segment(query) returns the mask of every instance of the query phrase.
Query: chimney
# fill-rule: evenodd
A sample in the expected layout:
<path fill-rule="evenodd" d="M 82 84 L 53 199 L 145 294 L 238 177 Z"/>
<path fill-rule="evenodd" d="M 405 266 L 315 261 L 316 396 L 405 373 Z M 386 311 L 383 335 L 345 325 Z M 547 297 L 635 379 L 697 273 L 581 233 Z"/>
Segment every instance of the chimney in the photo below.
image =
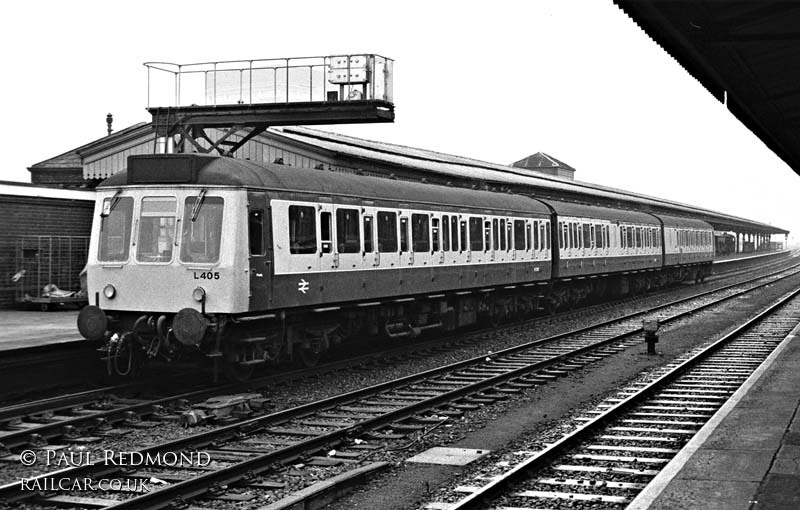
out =
<path fill-rule="evenodd" d="M 106 117 L 107 129 L 108 136 L 112 133 L 113 129 L 112 130 L 113 117 L 111 113 L 108 113 Z"/>

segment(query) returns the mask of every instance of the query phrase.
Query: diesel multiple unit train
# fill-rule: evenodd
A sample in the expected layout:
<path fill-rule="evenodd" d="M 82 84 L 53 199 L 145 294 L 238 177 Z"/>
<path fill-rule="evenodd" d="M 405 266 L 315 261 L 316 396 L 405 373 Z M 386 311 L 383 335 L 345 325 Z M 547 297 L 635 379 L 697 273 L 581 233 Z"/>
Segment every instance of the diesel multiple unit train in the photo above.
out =
<path fill-rule="evenodd" d="M 486 321 L 492 323 L 593 300 L 640 292 L 686 279 L 702 280 L 709 272 L 714 250 L 713 227 L 696 219 L 539 199 L 521 195 L 466 189 L 193 154 L 130 156 L 127 171 L 114 175 L 99 186 L 87 270 L 90 304 L 79 313 L 78 328 L 85 338 L 106 343 L 109 368 L 124 375 L 149 358 L 173 359 L 192 351 L 218 360 L 233 378 L 247 378 L 255 366 L 289 358 L 313 365 L 322 353 L 355 336 L 412 337 L 431 329 L 447 331 Z"/>

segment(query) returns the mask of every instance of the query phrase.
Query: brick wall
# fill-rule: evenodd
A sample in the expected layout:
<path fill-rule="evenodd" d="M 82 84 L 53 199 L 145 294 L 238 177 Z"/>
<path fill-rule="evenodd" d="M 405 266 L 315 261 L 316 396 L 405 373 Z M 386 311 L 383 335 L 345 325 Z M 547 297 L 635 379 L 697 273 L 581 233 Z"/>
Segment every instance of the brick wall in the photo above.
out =
<path fill-rule="evenodd" d="M 90 236 L 94 203 L 90 201 L 19 196 L 0 195 L 0 308 L 12 308 L 15 304 L 15 292 L 21 284 L 12 282 L 12 278 L 21 268 L 17 259 L 17 247 L 22 236 Z M 54 264 L 47 261 L 48 269 L 54 272 L 53 278 L 58 279 L 66 286 L 74 286 L 74 281 L 68 275 L 58 274 L 66 271 L 64 263 Z M 71 265 L 78 267 L 78 273 L 85 264 L 85 260 L 73 260 L 80 257 L 84 249 L 74 246 L 67 249 L 72 255 Z M 33 244 L 27 243 L 26 248 L 34 249 Z M 65 248 L 61 246 L 59 250 L 63 253 Z M 59 247 L 55 245 L 54 250 L 58 251 Z M 66 290 L 78 290 L 70 288 Z"/>

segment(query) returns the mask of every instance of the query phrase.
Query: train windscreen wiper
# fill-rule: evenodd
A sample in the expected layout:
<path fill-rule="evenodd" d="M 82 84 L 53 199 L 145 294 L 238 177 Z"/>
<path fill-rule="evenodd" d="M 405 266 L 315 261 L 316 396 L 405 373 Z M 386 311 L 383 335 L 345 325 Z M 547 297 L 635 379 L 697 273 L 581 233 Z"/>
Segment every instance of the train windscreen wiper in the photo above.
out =
<path fill-rule="evenodd" d="M 191 215 L 191 221 L 194 222 L 199 214 L 200 210 L 206 194 L 207 190 L 203 188 L 200 192 L 194 204 Z"/>
<path fill-rule="evenodd" d="M 111 200 L 110 205 L 107 209 L 104 207 L 100 214 L 100 218 L 105 218 L 109 216 L 119 202 L 121 198 L 120 194 L 122 193 L 122 189 L 116 191 Z"/>

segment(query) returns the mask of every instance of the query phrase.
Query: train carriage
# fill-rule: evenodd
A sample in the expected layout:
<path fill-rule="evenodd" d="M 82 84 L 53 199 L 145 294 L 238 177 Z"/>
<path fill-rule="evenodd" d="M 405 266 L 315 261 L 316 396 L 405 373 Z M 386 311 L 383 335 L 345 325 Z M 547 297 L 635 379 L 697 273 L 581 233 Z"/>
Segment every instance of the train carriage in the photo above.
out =
<path fill-rule="evenodd" d="M 234 379 L 246 378 L 255 366 L 290 357 L 313 365 L 321 353 L 353 337 L 376 336 L 399 339 L 416 336 L 426 329 L 452 330 L 485 321 L 496 322 L 593 298 L 602 299 L 705 273 L 711 256 L 705 243 L 710 227 L 703 222 L 610 208 L 539 200 L 533 197 L 286 166 L 195 154 L 130 156 L 127 171 L 113 176 L 99 186 L 87 273 L 90 303 L 79 315 L 78 327 L 86 339 L 105 341 L 109 365 L 122 374 L 150 358 L 173 359 L 185 353 L 201 353 L 222 363 Z"/>

